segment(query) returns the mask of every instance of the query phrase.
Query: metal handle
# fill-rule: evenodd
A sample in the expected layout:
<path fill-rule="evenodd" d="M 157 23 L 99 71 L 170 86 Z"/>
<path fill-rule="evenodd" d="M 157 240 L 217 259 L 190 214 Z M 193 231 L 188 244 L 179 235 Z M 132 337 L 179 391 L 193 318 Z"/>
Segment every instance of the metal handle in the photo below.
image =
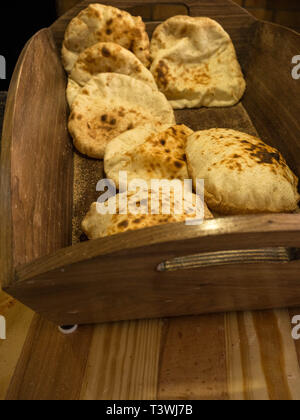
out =
<path fill-rule="evenodd" d="M 164 262 L 158 265 L 157 270 L 161 272 L 168 271 L 187 270 L 215 266 L 238 264 L 276 263 L 287 263 L 291 261 L 299 259 L 300 255 L 300 249 L 277 247 L 275 248 L 269 248 L 246 250 L 239 250 L 215 252 L 197 254 L 184 257 L 175 258 L 172 260 Z"/>

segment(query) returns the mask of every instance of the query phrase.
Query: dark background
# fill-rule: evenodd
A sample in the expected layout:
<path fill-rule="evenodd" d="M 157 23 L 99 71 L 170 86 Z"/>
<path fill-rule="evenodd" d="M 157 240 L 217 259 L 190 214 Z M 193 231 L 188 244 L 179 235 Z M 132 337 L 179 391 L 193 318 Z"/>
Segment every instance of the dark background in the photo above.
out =
<path fill-rule="evenodd" d="M 0 13 L 0 55 L 4 56 L 6 60 L 7 78 L 6 80 L 0 80 L 0 91 L 7 90 L 12 73 L 18 58 L 25 44 L 30 37 L 41 28 L 51 25 L 56 19 L 56 13 L 55 0 L 44 0 L 40 1 L 22 0 L 23 1 L 13 2 L 10 6 L 1 4 Z"/>

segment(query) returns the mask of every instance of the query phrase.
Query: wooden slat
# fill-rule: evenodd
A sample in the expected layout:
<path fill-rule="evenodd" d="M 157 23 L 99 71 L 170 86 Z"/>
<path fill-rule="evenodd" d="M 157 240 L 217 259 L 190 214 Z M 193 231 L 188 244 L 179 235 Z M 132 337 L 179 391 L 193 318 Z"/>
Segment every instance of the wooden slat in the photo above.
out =
<path fill-rule="evenodd" d="M 42 30 L 30 40 L 25 48 L 14 73 L 8 97 L 4 124 L 2 144 L 3 148 L 1 167 L 1 225 L 1 247 L 2 281 L 3 287 L 13 280 L 13 268 L 71 244 L 72 214 L 72 183 L 73 171 L 72 147 L 66 127 L 67 109 L 65 98 L 59 94 L 65 87 L 65 77 L 56 48 L 48 30 Z"/>
<path fill-rule="evenodd" d="M 70 336 L 64 336 L 58 331 L 57 327 L 36 315 L 28 333 L 25 345 L 16 368 L 7 375 L 7 382 L 11 381 L 6 397 L 9 400 L 68 400 L 138 399 L 155 399 L 157 395 L 157 385 L 160 343 L 163 321 L 145 321 L 125 323 L 100 325 L 95 327 L 89 326 L 81 326 L 77 332 Z"/>
<path fill-rule="evenodd" d="M 14 266 L 13 243 L 12 207 L 11 174 L 11 142 L 13 131 L 12 120 L 15 112 L 16 88 L 19 82 L 19 76 L 24 57 L 25 57 L 28 45 L 23 50 L 20 56 L 14 73 L 11 82 L 11 88 L 7 97 L 6 103 L 1 142 L 0 188 L 1 193 L 0 208 L 1 219 L 0 242 L 0 260 L 1 264 L 0 279 L 2 287 L 9 284 L 13 278 Z"/>
<path fill-rule="evenodd" d="M 227 364 L 229 383 L 229 391 L 231 399 L 240 400 L 300 400 L 300 370 L 294 343 L 291 336 L 291 325 L 288 312 L 284 310 L 271 311 L 231 314 L 226 315 L 227 357 Z"/>
<path fill-rule="evenodd" d="M 0 315 L 4 316 L 6 320 L 6 340 L 4 341 L 0 340 L 0 400 L 4 400 L 13 374 L 19 359 L 34 315 L 33 312 L 1 291 L 0 292 Z"/>
<path fill-rule="evenodd" d="M 71 244 L 72 190 L 73 169 L 72 148 L 66 128 L 67 108 L 64 96 L 60 95 L 61 90 L 65 88 L 65 79 L 58 55 L 48 30 L 43 30 L 30 41 L 20 72 L 14 113 L 11 122 L 13 129 L 11 141 L 12 200 L 13 246 L 15 267 L 28 262 Z M 32 79 L 32 83 L 27 82 Z"/>
<path fill-rule="evenodd" d="M 67 336 L 61 334 L 56 326 L 44 320 L 36 315 L 31 326 L 22 354 L 20 358 L 9 387 L 6 398 L 9 400 L 75 400 L 79 399 L 84 373 L 86 368 L 91 341 L 93 333 L 93 327 L 88 326 L 80 328 L 75 334 Z"/>
<path fill-rule="evenodd" d="M 95 328 L 81 393 L 81 399 L 86 400 L 155 400 L 157 396 L 157 383 L 161 335 L 163 322 L 159 320 L 145 321 L 100 325 Z"/>
<path fill-rule="evenodd" d="M 254 329 L 251 313 L 231 313 L 226 315 L 226 332 L 227 354 L 228 386 L 231 400 L 268 400 L 269 396 L 261 366 L 260 359 L 259 344 Z"/>
<path fill-rule="evenodd" d="M 164 335 L 162 343 L 159 379 L 158 398 L 165 400 L 192 400 L 196 399 L 209 400 L 228 400 L 226 361 L 225 331 L 224 324 L 224 315 L 209 315 L 200 317 L 190 317 L 170 320 L 166 321 Z"/>

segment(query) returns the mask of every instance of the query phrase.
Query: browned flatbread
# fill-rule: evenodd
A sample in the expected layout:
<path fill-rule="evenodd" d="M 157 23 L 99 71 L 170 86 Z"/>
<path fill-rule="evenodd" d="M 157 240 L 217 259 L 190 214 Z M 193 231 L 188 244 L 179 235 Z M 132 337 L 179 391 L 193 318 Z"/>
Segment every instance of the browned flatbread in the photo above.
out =
<path fill-rule="evenodd" d="M 113 180 L 118 188 L 119 184 L 119 175 L 120 171 L 126 171 L 128 181 L 138 178 L 151 182 L 152 179 L 177 179 L 184 180 L 189 178 L 187 169 L 185 151 L 187 138 L 194 132 L 184 125 L 177 125 L 175 126 L 158 128 L 152 127 L 140 127 L 122 134 L 110 142 L 106 148 L 104 161 L 106 176 Z"/>
<path fill-rule="evenodd" d="M 195 184 L 197 179 L 205 179 L 205 199 L 210 209 L 221 214 L 238 214 L 292 212 L 297 209 L 300 197 L 298 191 L 298 179 L 290 169 L 280 152 L 274 148 L 267 145 L 260 139 L 247 134 L 227 129 L 212 129 L 194 133 L 188 140 L 186 152 L 189 172 Z"/>
<path fill-rule="evenodd" d="M 102 42 L 94 45 L 80 54 L 70 74 L 67 90 L 67 96 L 69 104 L 71 105 L 81 89 L 91 78 L 100 73 L 117 73 L 127 75 L 136 79 L 142 81 L 150 86 L 157 91 L 157 86 L 151 73 L 133 53 L 117 44 L 108 42 Z"/>
<path fill-rule="evenodd" d="M 235 49 L 230 37 L 218 22 L 205 17 L 176 16 L 169 19 L 157 27 L 153 35 L 151 43 L 151 53 L 153 61 L 151 69 L 159 88 L 168 98 L 174 109 L 204 107 L 222 107 L 235 105 L 241 98 L 245 92 L 246 84 L 237 57 Z"/>
<path fill-rule="evenodd" d="M 113 139 L 126 131 L 140 126 L 144 126 L 148 124 L 161 126 L 165 124 L 175 124 L 174 112 L 164 95 L 143 82 L 125 75 L 110 73 L 102 73 L 92 78 L 81 90 L 72 105 L 69 123 L 69 130 L 73 138 L 75 147 L 83 154 L 95 158 L 103 159 L 107 144 Z"/>
<path fill-rule="evenodd" d="M 175 206 L 178 205 L 179 201 L 178 197 L 174 197 L 174 192 L 171 190 L 170 198 L 163 193 L 158 194 L 153 191 L 144 190 L 139 197 L 140 201 L 148 200 L 148 206 L 149 214 L 134 214 L 130 201 L 135 195 L 135 193 L 121 193 L 127 195 L 128 201 L 128 215 L 119 214 L 119 208 L 117 205 L 117 214 L 112 215 L 108 214 L 102 215 L 97 210 L 97 203 L 93 203 L 88 213 L 82 223 L 82 228 L 89 239 L 96 239 L 121 233 L 132 230 L 136 230 L 153 226 L 179 222 L 183 222 L 187 220 L 196 219 L 197 217 L 196 213 L 189 214 L 183 209 L 182 214 L 175 214 Z M 159 214 L 155 215 L 151 214 L 151 197 L 157 196 L 160 204 L 160 208 L 161 210 L 163 205 L 167 200 L 170 204 L 171 214 Z M 213 217 L 205 203 L 204 206 L 204 219 L 212 219 Z M 190 204 L 195 205 L 196 196 L 193 194 Z M 109 199 L 107 204 L 114 199 L 114 198 Z M 117 197 L 117 203 L 119 198 L 120 194 Z"/>
<path fill-rule="evenodd" d="M 99 42 L 114 42 L 133 52 L 147 68 L 150 64 L 150 44 L 146 29 L 141 17 L 135 17 L 124 11 L 113 7 L 100 4 L 90 4 L 87 8 L 83 10 L 71 21 L 66 30 L 62 51 L 63 64 L 67 72 L 71 71 L 80 53 L 86 49 Z"/>

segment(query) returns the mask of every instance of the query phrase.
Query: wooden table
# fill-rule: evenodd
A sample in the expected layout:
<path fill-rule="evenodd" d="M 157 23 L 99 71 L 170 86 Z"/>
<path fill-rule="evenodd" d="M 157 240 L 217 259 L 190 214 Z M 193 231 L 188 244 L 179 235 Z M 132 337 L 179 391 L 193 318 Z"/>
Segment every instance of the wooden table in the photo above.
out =
<path fill-rule="evenodd" d="M 7 318 L 7 341 L 0 341 L 0 399 L 50 400 L 132 399 L 136 400 L 153 399 L 182 399 L 245 400 L 262 399 L 273 400 L 300 399 L 300 342 L 293 341 L 291 334 L 291 317 L 300 311 L 277 310 L 264 312 L 221 314 L 162 320 L 153 320 L 80 327 L 76 333 L 70 336 L 63 336 L 54 325 L 44 320 L 1 292 L 0 297 L 0 313 Z"/>

